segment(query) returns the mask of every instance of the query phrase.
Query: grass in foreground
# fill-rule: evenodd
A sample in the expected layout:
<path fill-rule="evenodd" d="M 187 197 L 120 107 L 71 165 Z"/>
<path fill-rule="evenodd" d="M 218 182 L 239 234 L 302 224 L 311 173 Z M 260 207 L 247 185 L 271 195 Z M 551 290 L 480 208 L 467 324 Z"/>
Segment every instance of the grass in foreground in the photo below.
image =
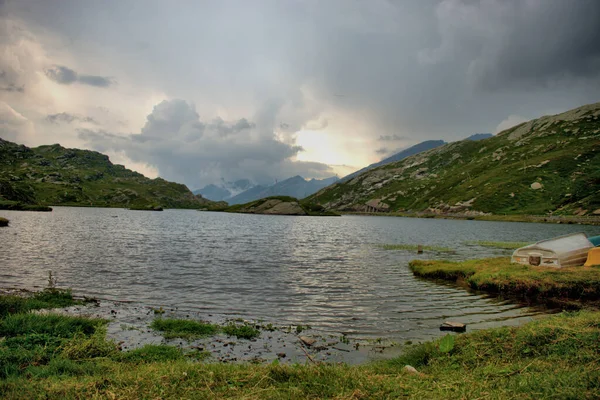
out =
<path fill-rule="evenodd" d="M 465 244 L 476 245 L 486 247 L 505 249 L 513 250 L 532 244 L 528 242 L 508 242 L 486 241 L 470 241 Z"/>
<path fill-rule="evenodd" d="M 600 298 L 600 267 L 580 267 L 560 268 L 538 267 L 510 263 L 510 258 L 501 257 L 458 262 L 439 260 L 415 260 L 410 262 L 410 268 L 416 276 L 432 279 L 440 279 L 452 281 L 463 281 L 472 289 L 517 296 L 534 300 L 538 302 L 555 305 L 560 304 L 571 307 L 581 306 L 585 302 L 597 302 Z"/>
<path fill-rule="evenodd" d="M 286 399 L 324 398 L 348 399 L 375 398 L 413 398 L 417 399 L 458 398 L 575 398 L 580 399 L 600 397 L 600 312 L 581 311 L 574 313 L 565 313 L 540 320 L 521 327 L 487 330 L 426 343 L 413 347 L 403 356 L 393 360 L 353 367 L 344 365 L 244 365 L 191 363 L 183 357 L 180 350 L 167 346 L 151 346 L 125 353 L 89 352 L 90 357 L 67 358 L 63 349 L 70 346 L 58 346 L 48 359 L 11 370 L 0 379 L 0 392 L 6 398 L 48 398 L 52 399 L 77 398 L 207 398 Z M 7 344 L 8 339 L 0 344 L 0 360 L 4 360 L 6 350 L 14 348 L 14 343 Z M 412 375 L 403 369 L 406 363 L 416 367 L 422 375 Z M 101 330 L 86 337 L 90 340 L 102 334 Z"/>
<path fill-rule="evenodd" d="M 36 293 L 30 297 L 13 296 L 13 295 L 0 296 L 0 318 L 10 314 L 23 313 L 32 310 L 66 307 L 77 304 L 81 304 L 81 302 L 73 299 L 72 294 L 70 290 L 52 289 L 48 289 Z"/>
<path fill-rule="evenodd" d="M 385 250 L 400 250 L 417 251 L 419 246 L 420 245 L 408 244 L 383 244 L 377 246 Z M 430 246 L 424 245 L 422 247 L 423 251 L 428 251 L 441 252 L 452 253 L 455 251 L 452 249 L 447 247 L 435 246 Z"/>

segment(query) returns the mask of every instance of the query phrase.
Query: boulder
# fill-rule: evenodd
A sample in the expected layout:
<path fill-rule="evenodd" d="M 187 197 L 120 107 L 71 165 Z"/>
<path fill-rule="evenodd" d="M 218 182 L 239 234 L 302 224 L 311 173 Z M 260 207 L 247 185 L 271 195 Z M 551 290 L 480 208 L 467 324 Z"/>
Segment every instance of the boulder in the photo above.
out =
<path fill-rule="evenodd" d="M 535 182 L 530 185 L 531 189 L 536 190 L 542 189 L 543 187 L 543 185 L 542 184 L 538 182 Z"/>

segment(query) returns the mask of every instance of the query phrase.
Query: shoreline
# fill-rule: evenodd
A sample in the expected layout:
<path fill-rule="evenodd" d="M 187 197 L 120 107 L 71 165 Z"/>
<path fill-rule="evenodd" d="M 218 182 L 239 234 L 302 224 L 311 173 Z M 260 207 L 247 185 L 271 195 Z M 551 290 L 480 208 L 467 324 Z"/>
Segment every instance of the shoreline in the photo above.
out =
<path fill-rule="evenodd" d="M 345 211 L 334 211 L 329 214 L 323 214 L 317 216 L 342 216 L 346 215 L 361 216 L 370 216 L 393 217 L 429 219 L 467 220 L 484 221 L 515 222 L 541 223 L 556 224 L 574 224 L 581 225 L 600 226 L 600 216 L 590 215 L 585 216 L 569 215 L 558 215 L 554 216 L 542 215 L 522 215 L 518 214 L 504 215 L 497 214 L 483 215 L 478 215 L 446 213 L 445 214 L 418 212 L 411 213 L 403 212 L 367 212 Z M 52 207 L 100 208 L 107 209 L 117 209 L 134 210 L 123 205 L 105 206 L 100 205 L 70 204 L 62 204 L 58 205 L 41 206 L 50 210 L 37 210 L 0 208 L 0 211 L 51 211 Z M 190 210 L 210 212 L 222 212 L 244 214 L 267 215 L 267 214 L 244 212 L 235 212 L 218 209 L 213 210 L 200 207 L 198 208 L 164 208 L 164 210 Z"/>
<path fill-rule="evenodd" d="M 294 325 L 266 323 L 260 320 L 248 319 L 174 308 L 157 309 L 140 303 L 92 299 L 85 296 L 73 296 L 74 300 L 87 303 L 67 307 L 42 310 L 38 313 L 90 318 L 108 321 L 106 338 L 117 343 L 124 352 L 139 349 L 146 345 L 161 345 L 174 346 L 184 351 L 198 348 L 207 353 L 206 363 L 253 363 L 266 364 L 274 362 L 289 364 L 310 362 L 329 363 L 342 363 L 350 365 L 363 364 L 379 360 L 391 358 L 398 355 L 401 345 L 389 339 L 357 340 L 341 334 L 334 334 L 317 330 L 305 324 Z M 251 326 L 261 333 L 250 340 L 238 338 L 221 333 L 197 338 L 165 338 L 164 333 L 151 329 L 150 324 L 156 319 L 173 319 L 205 322 L 222 327 L 232 324 L 243 326 Z M 28 298 L 42 291 L 14 288 L 0 288 L 0 296 L 16 296 Z M 303 339 L 310 339 L 307 344 Z"/>
<path fill-rule="evenodd" d="M 573 215 L 555 216 L 516 215 L 497 215 L 499 214 L 485 215 L 453 214 L 420 213 L 420 212 L 413 213 L 391 212 L 361 212 L 337 211 L 342 215 L 371 216 L 394 217 L 430 219 L 468 220 L 485 221 L 516 222 L 544 223 L 565 224 L 572 224 L 600 226 L 600 216 L 577 216 Z"/>
<path fill-rule="evenodd" d="M 585 311 L 564 313 L 539 319 L 522 326 L 487 329 L 462 335 L 449 334 L 437 340 L 409 347 L 398 357 L 355 366 L 340 363 L 322 362 L 308 356 L 303 363 L 284 363 L 277 359 L 268 364 L 251 362 L 217 363 L 207 362 L 205 347 L 198 347 L 184 351 L 172 345 L 147 345 L 139 349 L 122 352 L 118 344 L 105 339 L 108 321 L 35 310 L 46 307 L 56 307 L 72 298 L 69 291 L 49 289 L 34 297 L 32 305 L 0 295 L 0 333 L 4 338 L 0 343 L 0 393 L 9 398 L 45 398 L 52 399 L 75 398 L 246 398 L 250 399 L 359 398 L 516 398 L 600 398 L 600 356 L 597 351 L 598 329 L 600 322 L 600 312 Z M 222 341 L 223 349 L 237 345 Z M 83 308 L 81 302 L 69 307 Z M 125 326 L 123 332 L 134 331 Z"/>

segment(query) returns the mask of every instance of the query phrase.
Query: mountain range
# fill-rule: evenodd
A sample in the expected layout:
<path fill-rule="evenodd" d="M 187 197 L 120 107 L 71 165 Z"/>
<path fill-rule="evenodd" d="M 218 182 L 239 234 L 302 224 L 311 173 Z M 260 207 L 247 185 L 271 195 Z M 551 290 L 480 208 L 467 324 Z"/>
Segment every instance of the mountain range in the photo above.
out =
<path fill-rule="evenodd" d="M 248 179 L 240 180 L 230 183 L 223 183 L 224 186 L 208 185 L 201 189 L 194 192 L 201 195 L 206 198 L 215 201 L 225 201 L 231 204 L 243 204 L 256 200 L 272 196 L 288 196 L 296 198 L 304 198 L 336 182 L 339 178 L 333 177 L 320 180 L 316 179 L 307 180 L 300 176 L 295 176 L 269 185 L 252 185 Z M 245 189 L 236 193 L 235 190 L 241 188 Z"/>
<path fill-rule="evenodd" d="M 321 180 L 313 179 L 308 181 L 300 176 L 295 176 L 271 185 L 253 185 L 247 178 L 231 182 L 222 181 L 221 185 L 210 184 L 193 192 L 201 195 L 205 198 L 214 201 L 226 201 L 230 204 L 241 204 L 272 196 L 289 196 L 302 199 L 338 181 L 337 176 Z M 371 169 L 397 161 L 418 153 L 446 144 L 444 140 L 428 140 L 410 147 L 380 161 L 344 177 L 339 181 L 344 182 Z M 467 138 L 467 140 L 480 140 L 493 136 L 488 133 L 478 133 Z"/>

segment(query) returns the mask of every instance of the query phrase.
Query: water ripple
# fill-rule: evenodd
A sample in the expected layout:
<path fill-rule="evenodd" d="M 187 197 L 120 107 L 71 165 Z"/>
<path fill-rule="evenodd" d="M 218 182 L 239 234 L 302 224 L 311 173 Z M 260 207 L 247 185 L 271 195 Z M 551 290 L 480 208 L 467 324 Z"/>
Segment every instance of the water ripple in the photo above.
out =
<path fill-rule="evenodd" d="M 0 230 L 0 286 L 35 288 L 46 286 L 48 269 L 56 275 L 60 286 L 73 288 L 77 294 L 211 314 L 222 314 L 283 324 L 307 324 L 326 332 L 351 334 L 357 338 L 383 337 L 398 340 L 417 340 L 439 335 L 437 328 L 444 319 L 451 318 L 468 323 L 471 329 L 521 323 L 530 319 L 537 311 L 472 293 L 450 285 L 442 285 L 414 278 L 408 267 L 408 261 L 415 258 L 443 258 L 460 259 L 510 254 L 505 251 L 465 245 L 466 241 L 479 240 L 502 241 L 533 241 L 570 232 L 590 230 L 590 227 L 515 223 L 347 216 L 340 218 L 325 218 L 242 215 L 169 210 L 159 213 L 142 213 L 116 209 L 70 208 L 57 207 L 52 213 L 25 213 L 1 211 L 0 215 L 11 219 L 11 227 Z M 375 245 L 386 243 L 426 244 L 453 248 L 457 253 L 417 255 L 407 251 L 386 251 Z"/>

